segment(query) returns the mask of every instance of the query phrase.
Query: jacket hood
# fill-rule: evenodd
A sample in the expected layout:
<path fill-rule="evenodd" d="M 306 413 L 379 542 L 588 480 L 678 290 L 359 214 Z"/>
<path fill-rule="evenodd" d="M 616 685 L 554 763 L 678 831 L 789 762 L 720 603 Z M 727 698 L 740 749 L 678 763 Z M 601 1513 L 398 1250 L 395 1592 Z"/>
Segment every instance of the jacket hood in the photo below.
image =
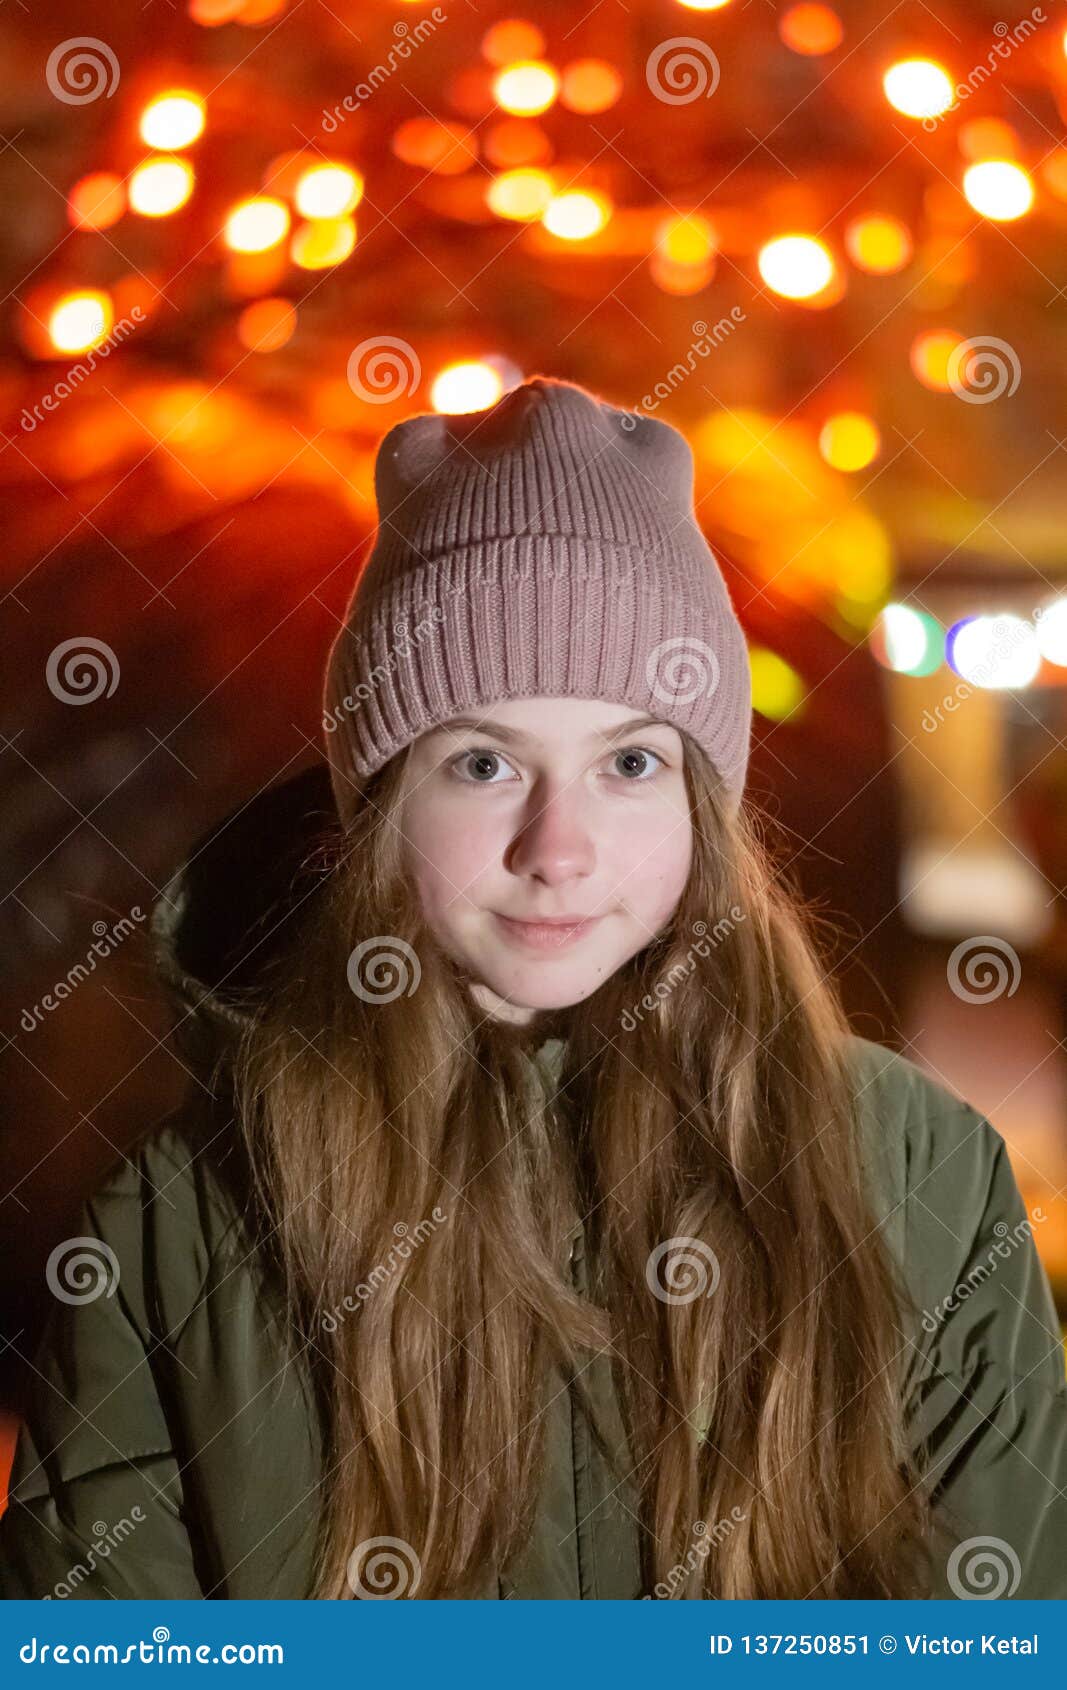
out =
<path fill-rule="evenodd" d="M 180 1014 L 171 1036 L 184 1060 L 197 1072 L 206 1071 L 225 1051 L 247 1019 L 269 961 L 276 955 L 303 901 L 318 879 L 316 848 L 330 838 L 340 825 L 326 761 L 320 761 L 259 792 L 238 806 L 200 837 L 169 877 L 151 907 L 150 932 L 158 978 Z M 557 1038 L 545 1040 L 536 1053 L 538 1063 L 557 1073 L 565 1042 Z"/>

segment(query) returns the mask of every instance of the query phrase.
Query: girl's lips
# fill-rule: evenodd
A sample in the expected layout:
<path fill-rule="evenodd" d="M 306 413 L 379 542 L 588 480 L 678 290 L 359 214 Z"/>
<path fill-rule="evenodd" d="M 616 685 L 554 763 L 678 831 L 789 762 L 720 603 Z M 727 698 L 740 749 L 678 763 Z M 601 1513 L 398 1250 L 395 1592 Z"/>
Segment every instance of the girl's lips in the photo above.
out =
<path fill-rule="evenodd" d="M 517 921 L 494 912 L 494 918 L 509 939 L 536 949 L 557 949 L 574 942 L 592 929 L 601 917 L 588 918 L 578 923 L 571 924 Z"/>

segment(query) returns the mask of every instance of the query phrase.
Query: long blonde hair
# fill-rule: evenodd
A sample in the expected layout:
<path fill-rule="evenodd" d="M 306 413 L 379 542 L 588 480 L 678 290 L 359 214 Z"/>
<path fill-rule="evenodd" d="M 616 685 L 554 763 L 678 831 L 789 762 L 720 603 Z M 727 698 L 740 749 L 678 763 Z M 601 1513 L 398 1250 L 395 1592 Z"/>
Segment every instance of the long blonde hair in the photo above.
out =
<path fill-rule="evenodd" d="M 848 1021 L 817 957 L 812 914 L 782 879 L 746 810 L 730 814 L 706 756 L 684 735 L 694 842 L 691 875 L 670 926 L 580 1004 L 521 1027 L 484 1017 L 462 969 L 434 940 L 404 869 L 399 821 L 406 752 L 370 783 L 348 832 L 322 843 L 318 882 L 239 1039 L 232 1072 L 238 1121 L 285 1298 L 288 1328 L 315 1380 L 325 1456 L 313 1597 L 346 1597 L 352 1550 L 383 1535 L 410 1545 L 419 1559 L 419 1598 L 463 1597 L 517 1556 L 533 1529 L 544 1444 L 543 1383 L 553 1363 L 574 1381 L 607 1458 L 617 1460 L 580 1380 L 591 1353 L 609 1347 L 639 1500 L 644 1589 L 715 1598 L 900 1597 L 924 1594 L 932 1515 L 904 1433 L 899 1362 L 908 1298 L 866 1202 L 847 1052 Z M 679 1241 L 717 1265 L 712 1296 L 655 1295 L 648 1265 Z M 553 1032 L 567 1038 L 557 1098 L 543 1100 L 529 1082 L 531 1049 Z M 565 1242 L 577 1216 L 584 1218 L 593 1279 L 584 1297 L 570 1283 Z M 695 1522 L 727 1521 L 732 1529 L 680 1579 Z M 388 951 L 408 978 L 386 991 L 374 971 Z"/>

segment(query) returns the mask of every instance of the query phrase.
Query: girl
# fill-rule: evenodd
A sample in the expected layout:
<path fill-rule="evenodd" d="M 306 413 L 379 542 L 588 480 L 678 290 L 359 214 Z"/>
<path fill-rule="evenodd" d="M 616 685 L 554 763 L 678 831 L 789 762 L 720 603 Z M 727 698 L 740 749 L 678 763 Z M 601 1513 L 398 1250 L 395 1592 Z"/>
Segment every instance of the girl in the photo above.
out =
<path fill-rule="evenodd" d="M 751 719 L 745 643 L 718 566 L 695 523 L 690 448 L 668 424 L 619 412 L 575 385 L 537 377 L 473 417 L 416 416 L 387 433 L 376 462 L 379 534 L 330 655 L 324 696 L 328 762 L 262 794 L 198 847 L 157 903 L 153 922 L 164 977 L 182 996 L 191 1096 L 90 1201 L 75 1245 L 100 1257 L 96 1281 L 56 1290 L 0 1534 L 8 1594 L 103 1596 L 733 1598 L 1067 1596 L 1067 1388 L 1055 1309 L 1003 1143 L 989 1122 L 902 1057 L 853 1035 L 818 961 L 806 911 L 788 893 L 741 804 Z"/>

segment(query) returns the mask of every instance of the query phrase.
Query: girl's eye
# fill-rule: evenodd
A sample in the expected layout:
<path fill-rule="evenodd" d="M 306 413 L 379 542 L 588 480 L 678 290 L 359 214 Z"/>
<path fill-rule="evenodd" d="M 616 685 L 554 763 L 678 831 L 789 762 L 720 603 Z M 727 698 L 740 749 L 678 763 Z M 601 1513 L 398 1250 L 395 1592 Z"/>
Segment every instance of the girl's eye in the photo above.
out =
<path fill-rule="evenodd" d="M 487 748 L 475 748 L 462 753 L 450 763 L 449 767 L 458 778 L 470 784 L 499 784 L 493 777 L 500 768 L 510 769 L 510 764 L 498 753 Z M 462 772 L 465 765 L 470 766 L 470 774 Z"/>
<path fill-rule="evenodd" d="M 649 769 L 643 766 L 652 758 L 659 766 L 664 766 L 664 759 L 656 752 L 648 748 L 630 747 L 614 753 L 615 761 L 625 766 L 623 770 L 619 770 L 624 779 L 634 782 L 649 778 L 657 772 L 656 768 Z"/>

